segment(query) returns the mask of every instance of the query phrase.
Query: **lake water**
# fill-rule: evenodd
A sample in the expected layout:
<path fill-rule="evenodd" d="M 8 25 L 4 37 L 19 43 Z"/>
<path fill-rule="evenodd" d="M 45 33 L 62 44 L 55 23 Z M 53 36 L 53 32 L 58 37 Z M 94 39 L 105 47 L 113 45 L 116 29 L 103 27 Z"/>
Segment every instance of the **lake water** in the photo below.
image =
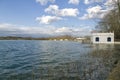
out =
<path fill-rule="evenodd" d="M 113 58 L 113 53 L 118 53 L 120 50 L 120 49 L 119 45 L 98 45 L 82 44 L 78 42 L 66 41 L 45 41 L 25 40 L 1 40 L 0 43 L 0 80 L 105 80 L 109 74 L 109 73 L 111 70 L 112 69 L 115 58 L 114 56 Z"/>

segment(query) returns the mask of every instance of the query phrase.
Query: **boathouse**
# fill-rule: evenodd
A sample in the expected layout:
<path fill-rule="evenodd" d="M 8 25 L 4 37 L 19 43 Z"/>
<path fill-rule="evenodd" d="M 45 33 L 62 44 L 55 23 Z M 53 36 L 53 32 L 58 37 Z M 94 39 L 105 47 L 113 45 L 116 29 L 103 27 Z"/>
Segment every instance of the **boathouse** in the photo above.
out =
<path fill-rule="evenodd" d="M 94 43 L 99 43 L 97 44 L 102 43 L 106 43 L 104 44 L 109 43 L 114 43 L 114 33 L 92 33 L 91 38 L 91 42 Z"/>

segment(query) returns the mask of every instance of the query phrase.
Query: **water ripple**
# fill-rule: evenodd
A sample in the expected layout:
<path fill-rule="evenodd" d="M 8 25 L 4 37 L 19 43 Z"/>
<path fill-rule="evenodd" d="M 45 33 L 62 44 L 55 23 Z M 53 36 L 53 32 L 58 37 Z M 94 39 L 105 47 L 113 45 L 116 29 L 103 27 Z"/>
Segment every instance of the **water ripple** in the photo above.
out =
<path fill-rule="evenodd" d="M 44 80 L 105 80 L 111 69 L 112 65 L 111 60 L 112 62 L 112 58 L 109 58 L 107 61 L 105 58 L 105 60 L 101 57 L 102 56 L 100 52 L 94 50 L 98 49 L 102 50 L 102 48 L 100 48 L 100 46 L 96 48 L 96 46 L 88 44 L 83 44 L 75 42 L 63 41 L 62 42 L 56 41 L 31 41 L 17 40 L 19 41 L 13 40 L 10 41 L 0 41 L 0 80 Z M 117 49 L 114 47 L 110 47 L 110 46 L 108 47 L 112 50 Z M 91 53 L 96 53 L 98 54 L 96 55 Z M 105 51 L 102 52 L 108 51 L 106 49 L 105 47 Z M 119 50 L 118 47 L 117 50 Z M 97 55 L 101 55 L 99 56 L 97 56 Z"/>

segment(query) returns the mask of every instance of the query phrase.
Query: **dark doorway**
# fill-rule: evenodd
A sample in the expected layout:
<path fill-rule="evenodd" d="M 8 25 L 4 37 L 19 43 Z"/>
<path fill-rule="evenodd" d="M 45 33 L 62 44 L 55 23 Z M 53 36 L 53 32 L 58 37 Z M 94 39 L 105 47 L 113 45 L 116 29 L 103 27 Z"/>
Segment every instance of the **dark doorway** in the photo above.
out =
<path fill-rule="evenodd" d="M 111 42 L 111 37 L 108 37 L 107 40 L 109 42 Z"/>
<path fill-rule="evenodd" d="M 96 39 L 96 42 L 99 42 L 99 37 L 96 37 L 95 41 Z"/>

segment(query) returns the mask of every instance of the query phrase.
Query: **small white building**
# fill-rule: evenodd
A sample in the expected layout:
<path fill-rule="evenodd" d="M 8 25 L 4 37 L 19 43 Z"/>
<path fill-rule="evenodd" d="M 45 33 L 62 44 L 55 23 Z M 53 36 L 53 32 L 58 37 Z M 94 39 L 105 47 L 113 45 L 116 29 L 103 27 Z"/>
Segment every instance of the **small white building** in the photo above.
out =
<path fill-rule="evenodd" d="M 87 38 L 79 37 L 75 39 L 75 41 L 82 42 Z"/>
<path fill-rule="evenodd" d="M 114 33 L 92 33 L 91 38 L 91 42 L 94 43 L 114 43 Z"/>

